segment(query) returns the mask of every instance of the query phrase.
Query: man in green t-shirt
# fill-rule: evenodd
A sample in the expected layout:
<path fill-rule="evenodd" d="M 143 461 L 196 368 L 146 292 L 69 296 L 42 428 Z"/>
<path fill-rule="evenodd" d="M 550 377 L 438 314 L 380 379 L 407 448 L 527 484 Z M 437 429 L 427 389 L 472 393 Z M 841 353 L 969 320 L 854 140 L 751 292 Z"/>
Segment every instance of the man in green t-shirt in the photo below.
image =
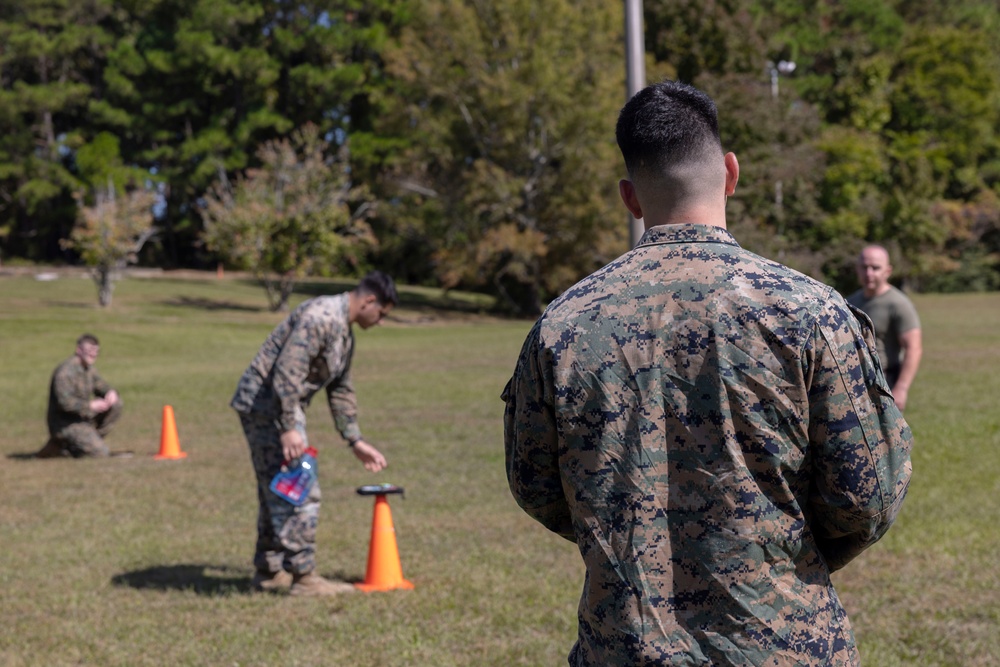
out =
<path fill-rule="evenodd" d="M 860 253 L 856 266 L 858 278 L 862 288 L 848 297 L 848 302 L 866 313 L 873 322 L 877 340 L 878 354 L 883 366 L 885 375 L 899 409 L 905 410 L 909 389 L 917 372 L 922 354 L 922 343 L 920 322 L 914 306 L 905 294 L 888 282 L 892 269 L 887 250 L 879 245 L 868 245 Z"/>

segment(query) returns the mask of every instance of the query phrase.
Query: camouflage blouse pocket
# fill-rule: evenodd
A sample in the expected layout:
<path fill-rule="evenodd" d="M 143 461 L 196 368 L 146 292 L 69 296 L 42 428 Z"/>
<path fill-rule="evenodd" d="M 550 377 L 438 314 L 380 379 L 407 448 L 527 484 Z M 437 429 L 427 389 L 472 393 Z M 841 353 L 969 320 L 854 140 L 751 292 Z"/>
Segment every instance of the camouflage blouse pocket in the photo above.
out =
<path fill-rule="evenodd" d="M 881 361 L 878 356 L 874 325 L 866 313 L 852 305 L 848 304 L 849 308 L 855 316 L 860 326 L 861 340 L 857 343 L 859 347 L 859 355 L 862 359 L 861 370 L 864 375 L 865 384 L 868 388 L 870 393 L 879 394 L 893 401 L 891 391 L 885 376 Z M 872 363 L 864 363 L 868 359 Z M 877 399 L 874 394 L 871 399 Z M 863 343 L 864 349 L 860 349 Z"/>

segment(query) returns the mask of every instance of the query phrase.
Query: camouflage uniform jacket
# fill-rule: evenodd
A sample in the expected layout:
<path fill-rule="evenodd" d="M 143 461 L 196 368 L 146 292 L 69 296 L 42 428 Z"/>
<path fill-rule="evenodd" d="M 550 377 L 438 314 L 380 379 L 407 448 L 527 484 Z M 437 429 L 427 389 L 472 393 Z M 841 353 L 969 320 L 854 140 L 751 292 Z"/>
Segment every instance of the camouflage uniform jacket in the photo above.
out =
<path fill-rule="evenodd" d="M 638 247 L 572 287 L 549 306 L 527 337 L 513 376 L 503 393 L 508 484 L 519 506 L 547 528 L 576 543 L 586 566 L 577 642 L 570 654 L 570 665 L 715 665 L 858 665 L 859 660 L 849 623 L 829 576 L 880 538 L 896 517 L 910 478 L 911 432 L 893 402 L 876 357 L 870 322 L 830 287 L 742 249 L 725 229 L 702 225 L 660 226 L 647 230 Z"/>
<path fill-rule="evenodd" d="M 313 298 L 301 304 L 270 334 L 239 381 L 231 406 L 239 412 L 272 416 L 278 420 L 282 431 L 294 430 L 298 417 L 309 404 L 314 394 L 321 389 L 326 388 L 328 403 L 337 429 L 345 439 L 353 441 L 361 437 L 357 421 L 357 403 L 349 372 L 353 353 L 354 342 L 349 319 L 349 293 Z"/>
<path fill-rule="evenodd" d="M 47 422 L 50 433 L 55 434 L 64 428 L 73 424 L 90 421 L 96 417 L 96 413 L 90 408 L 90 401 L 96 397 L 103 397 L 113 388 L 101 378 L 94 366 L 86 367 L 80 358 L 75 355 L 60 364 L 53 373 L 50 384 L 50 393 L 47 414 Z"/>

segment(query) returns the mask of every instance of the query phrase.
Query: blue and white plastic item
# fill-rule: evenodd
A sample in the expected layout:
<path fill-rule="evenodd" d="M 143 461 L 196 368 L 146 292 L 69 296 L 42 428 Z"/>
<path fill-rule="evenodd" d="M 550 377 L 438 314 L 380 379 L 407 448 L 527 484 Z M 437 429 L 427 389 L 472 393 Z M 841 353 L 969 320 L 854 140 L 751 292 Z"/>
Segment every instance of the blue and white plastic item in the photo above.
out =
<path fill-rule="evenodd" d="M 295 506 L 301 506 L 306 500 L 316 480 L 317 459 L 317 449 L 308 446 L 300 457 L 291 462 L 285 462 L 281 470 L 271 481 L 270 488 L 275 494 Z"/>

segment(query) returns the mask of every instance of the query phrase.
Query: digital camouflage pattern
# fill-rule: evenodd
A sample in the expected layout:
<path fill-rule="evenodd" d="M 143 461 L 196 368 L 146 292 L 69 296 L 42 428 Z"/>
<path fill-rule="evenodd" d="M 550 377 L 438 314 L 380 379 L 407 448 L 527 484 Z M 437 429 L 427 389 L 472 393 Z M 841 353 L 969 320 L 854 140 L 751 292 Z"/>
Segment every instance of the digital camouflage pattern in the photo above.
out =
<path fill-rule="evenodd" d="M 239 413 L 252 413 L 276 418 L 284 431 L 295 428 L 298 412 L 308 406 L 316 392 L 325 387 L 329 406 L 337 429 L 345 439 L 352 441 L 361 438 L 357 420 L 357 403 L 349 372 L 353 351 L 353 337 L 349 320 L 349 293 L 319 297 L 303 302 L 270 334 L 241 378 L 231 404 Z"/>
<path fill-rule="evenodd" d="M 319 480 L 314 483 L 304 503 L 297 507 L 273 493 L 269 487 L 271 481 L 280 470 L 283 463 L 280 432 L 272 418 L 253 414 L 240 414 L 241 423 L 250 447 L 251 457 L 256 476 L 259 505 L 257 528 L 258 536 L 255 550 L 254 563 L 258 571 L 276 573 L 284 569 L 295 574 L 304 574 L 315 570 L 315 542 L 321 495 Z M 304 419 L 296 427 L 307 443 Z"/>
<path fill-rule="evenodd" d="M 295 574 L 305 574 L 315 569 L 315 538 L 321 495 L 318 480 L 303 505 L 295 507 L 272 492 L 268 486 L 283 464 L 281 433 L 296 428 L 307 443 L 305 409 L 318 391 L 325 388 L 329 407 L 337 429 L 346 440 L 353 441 L 362 437 L 357 422 L 357 404 L 349 373 L 353 351 L 353 338 L 349 317 L 349 294 L 319 297 L 305 301 L 272 331 L 239 381 L 231 406 L 238 412 L 248 442 L 257 479 L 259 508 L 258 517 L 258 535 L 254 563 L 260 572 L 277 572 L 283 568 Z"/>
<path fill-rule="evenodd" d="M 578 640 L 569 657 L 570 665 L 620 666 L 657 665 L 712 666 L 858 665 L 859 658 L 849 623 L 829 576 L 880 538 L 896 518 L 910 478 L 911 432 L 893 401 L 878 363 L 870 323 L 834 290 L 788 268 L 743 250 L 725 229 L 705 225 L 659 226 L 646 231 L 638 247 L 569 289 L 548 308 L 527 337 L 512 378 L 504 391 L 506 462 L 510 488 L 518 504 L 545 527 L 577 543 L 587 572 L 580 604 Z"/>
<path fill-rule="evenodd" d="M 47 412 L 47 423 L 51 444 L 45 447 L 54 446 L 75 457 L 88 456 L 107 456 L 110 450 L 103 440 L 121 417 L 123 407 L 121 399 L 107 411 L 97 414 L 90 407 L 90 401 L 95 398 L 102 398 L 113 388 L 101 378 L 94 366 L 86 367 L 80 358 L 75 355 L 60 364 L 53 373 L 50 384 L 50 393 Z"/>

